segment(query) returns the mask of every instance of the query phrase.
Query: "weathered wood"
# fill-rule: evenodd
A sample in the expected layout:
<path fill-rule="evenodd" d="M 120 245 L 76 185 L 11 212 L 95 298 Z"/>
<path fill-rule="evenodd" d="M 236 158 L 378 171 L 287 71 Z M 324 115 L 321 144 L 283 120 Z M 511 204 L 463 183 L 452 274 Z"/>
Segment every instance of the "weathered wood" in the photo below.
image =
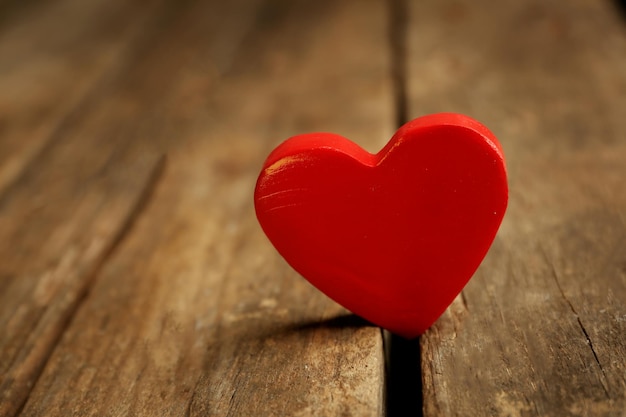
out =
<path fill-rule="evenodd" d="M 242 0 L 230 2 L 188 2 L 175 21 L 128 70 L 125 84 L 96 112 L 87 118 L 106 124 L 130 141 L 146 136 L 161 143 L 171 139 L 166 169 L 143 215 L 99 272 L 93 287 L 67 328 L 21 412 L 22 416 L 89 415 L 338 415 L 379 416 L 383 411 L 383 353 L 381 331 L 354 318 L 298 277 L 273 250 L 255 221 L 251 195 L 259 167 L 271 148 L 290 135 L 313 130 L 330 130 L 351 137 L 372 151 L 380 147 L 394 130 L 387 50 L 385 5 L 376 1 L 259 2 Z M 122 105 L 140 130 L 107 115 Z"/>
<path fill-rule="evenodd" d="M 18 178 L 35 158 L 45 152 L 46 147 L 64 127 L 80 119 L 80 114 L 88 104 L 97 100 L 98 93 L 136 51 L 144 36 L 152 31 L 158 17 L 163 14 L 162 0 L 150 0 L 140 5 L 125 1 L 98 0 L 87 2 L 76 0 L 64 0 L 52 2 L 8 2 L 0 6 L 0 193 Z"/>
<path fill-rule="evenodd" d="M 599 416 L 622 416 L 626 407 L 626 244 L 626 151 L 624 110 L 626 106 L 626 29 L 623 21 L 609 2 L 508 1 L 463 3 L 452 1 L 410 2 L 409 67 L 409 111 L 412 116 L 439 111 L 459 111 L 485 122 L 502 141 L 508 163 L 511 194 L 509 209 L 490 254 L 458 300 L 421 340 L 425 415 L 466 416 L 478 415 Z"/>
<path fill-rule="evenodd" d="M 59 141 L 54 149 L 50 150 L 45 161 L 41 161 L 36 172 L 23 178 L 19 185 L 3 195 L 0 201 L 0 260 L 0 326 L 2 333 L 0 340 L 0 416 L 13 415 L 23 403 L 67 324 L 89 287 L 94 274 L 133 222 L 141 208 L 143 201 L 159 171 L 158 154 L 117 140 L 109 141 L 101 136 L 89 141 L 79 132 L 70 139 Z"/>
<path fill-rule="evenodd" d="M 66 326 L 85 295 L 98 269 L 131 226 L 161 169 L 161 153 L 155 144 L 131 142 L 116 130 L 123 126 L 134 128 L 134 114 L 119 106 L 101 107 L 88 122 L 77 117 L 70 123 L 59 122 L 81 102 L 95 106 L 96 100 L 81 100 L 100 78 L 105 77 L 137 40 L 139 31 L 145 28 L 146 21 L 162 11 L 153 2 L 154 10 L 133 13 L 128 5 L 93 2 L 89 11 L 72 2 L 58 2 L 53 5 L 42 4 L 43 14 L 33 11 L 21 17 L 32 17 L 36 23 L 5 27 L 0 44 L 0 62 L 5 70 L 0 80 L 3 126 L 0 143 L 3 172 L 0 187 L 14 183 L 0 194 L 0 336 L 0 416 L 14 415 L 23 404 Z M 74 70 L 72 60 L 85 58 L 83 72 Z M 64 11 L 82 22 L 63 22 Z M 52 143 L 43 156 L 30 163 L 48 142 Z M 84 52 L 91 47 L 100 47 L 101 56 Z M 35 41 L 38 37 L 41 49 L 36 48 Z M 122 14 L 116 19 L 110 13 Z M 80 38 L 92 35 L 92 40 Z"/>

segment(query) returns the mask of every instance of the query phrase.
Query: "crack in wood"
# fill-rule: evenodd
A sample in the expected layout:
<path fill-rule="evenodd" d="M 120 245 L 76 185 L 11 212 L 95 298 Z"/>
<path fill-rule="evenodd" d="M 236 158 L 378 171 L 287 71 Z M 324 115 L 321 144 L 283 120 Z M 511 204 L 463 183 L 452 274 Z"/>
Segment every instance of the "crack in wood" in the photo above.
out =
<path fill-rule="evenodd" d="M 589 347 L 603 377 L 600 381 L 607 398 L 611 397 L 606 380 L 607 377 L 602 365 L 596 352 L 589 334 L 585 328 L 579 315 L 573 304 L 565 293 L 559 281 L 557 272 L 553 264 L 548 257 L 547 254 L 543 248 L 541 248 L 542 254 L 550 268 L 552 276 L 558 289 L 560 294 L 567 304 L 574 315 L 583 334 L 586 340 L 586 343 Z"/>
<path fill-rule="evenodd" d="M 385 398 L 386 416 L 391 417 L 408 415 L 423 416 L 423 402 L 420 339 L 407 340 L 398 336 L 388 333 L 383 337 L 384 343 L 386 367 L 386 381 Z M 407 0 L 389 0 L 388 4 L 389 40 L 391 59 L 390 65 L 393 90 L 395 120 L 396 128 L 404 125 L 408 120 L 407 73 L 407 43 L 408 5 Z M 465 299 L 463 303 L 466 308 Z"/>
<path fill-rule="evenodd" d="M 239 387 L 240 382 L 241 384 L 240 377 L 242 372 L 242 368 L 238 366 L 238 368 L 235 375 L 233 379 L 235 382 L 232 393 L 231 393 L 228 404 L 228 416 L 234 415 L 233 413 L 236 409 L 235 404 L 236 406 L 235 398 L 237 395 Z"/>
<path fill-rule="evenodd" d="M 409 118 L 408 113 L 407 82 L 407 41 L 408 5 L 406 0 L 389 0 L 389 34 L 391 57 L 391 71 L 395 109 L 395 121 L 398 128 L 407 122 Z"/>
<path fill-rule="evenodd" d="M 598 365 L 604 377 L 606 378 L 606 375 L 601 363 L 595 350 L 591 339 L 581 320 L 579 316 L 577 315 L 577 320 L 582 331 L 591 350 L 596 362 Z M 604 381 L 601 382 L 608 398 L 610 395 L 608 389 L 605 385 Z M 574 314 L 577 314 L 575 311 L 574 310 Z"/>
<path fill-rule="evenodd" d="M 423 415 L 422 400 L 422 377 L 421 362 L 420 339 L 408 340 L 396 335 L 389 334 L 385 343 L 386 353 L 388 363 L 386 383 L 386 416 L 391 417 L 410 415 L 419 417 Z"/>
<path fill-rule="evenodd" d="M 421 357 L 419 345 L 419 339 L 407 340 L 395 335 L 388 334 L 383 338 L 384 344 L 387 376 L 385 399 L 387 416 L 391 417 L 409 414 L 419 416 L 423 415 L 422 402 L 422 386 Z M 400 127 L 408 121 L 407 76 L 406 68 L 407 22 L 408 5 L 406 0 L 389 0 L 388 5 L 389 38 L 391 58 L 390 66 L 393 89 L 395 121 L 396 126 Z"/>

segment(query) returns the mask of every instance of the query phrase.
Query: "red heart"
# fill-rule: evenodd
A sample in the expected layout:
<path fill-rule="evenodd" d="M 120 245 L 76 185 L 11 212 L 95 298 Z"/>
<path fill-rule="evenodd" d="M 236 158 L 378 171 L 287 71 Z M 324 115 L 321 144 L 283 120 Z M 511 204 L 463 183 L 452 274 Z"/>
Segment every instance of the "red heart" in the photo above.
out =
<path fill-rule="evenodd" d="M 435 114 L 416 119 L 404 125 L 378 154 L 373 155 L 343 137 L 328 133 L 315 133 L 292 137 L 276 148 L 267 158 L 257 182 L 254 199 L 258 220 L 271 242 L 292 267 L 324 293 L 354 313 L 397 334 L 411 338 L 423 333 L 444 311 L 469 280 L 488 251 L 503 217 L 507 205 L 508 191 L 503 153 L 497 140 L 488 129 L 473 119 L 457 114 Z"/>

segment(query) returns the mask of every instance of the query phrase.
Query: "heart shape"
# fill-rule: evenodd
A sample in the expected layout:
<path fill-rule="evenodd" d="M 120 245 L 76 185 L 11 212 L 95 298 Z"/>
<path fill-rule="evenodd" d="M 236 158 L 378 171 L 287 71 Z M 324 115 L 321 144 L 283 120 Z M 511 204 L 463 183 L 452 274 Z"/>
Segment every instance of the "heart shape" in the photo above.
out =
<path fill-rule="evenodd" d="M 465 286 L 485 256 L 501 223 L 508 202 L 508 190 L 503 153 L 498 141 L 486 127 L 471 118 L 459 114 L 443 113 L 421 117 L 402 126 L 378 154 L 370 154 L 346 138 L 331 133 L 312 133 L 293 137 L 280 144 L 267 158 L 257 182 L 254 199 L 257 217 L 265 233 L 278 251 L 294 269 L 325 294 L 354 313 L 401 336 L 412 338 L 421 334 L 433 324 Z"/>

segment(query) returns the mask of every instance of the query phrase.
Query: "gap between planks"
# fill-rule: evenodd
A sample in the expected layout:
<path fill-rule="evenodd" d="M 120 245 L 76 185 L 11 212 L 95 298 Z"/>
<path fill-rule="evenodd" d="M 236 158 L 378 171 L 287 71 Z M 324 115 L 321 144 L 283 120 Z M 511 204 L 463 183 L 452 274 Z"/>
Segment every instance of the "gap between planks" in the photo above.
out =
<path fill-rule="evenodd" d="M 388 417 L 399 417 L 409 415 L 418 417 L 423 415 L 421 356 L 419 338 L 408 340 L 384 331 L 384 344 L 386 363 L 386 412 Z M 407 0 L 388 0 L 388 25 L 390 52 L 390 64 L 394 103 L 394 116 L 396 127 L 400 127 L 409 121 L 408 107 L 407 76 L 407 45 L 408 5 Z"/>

